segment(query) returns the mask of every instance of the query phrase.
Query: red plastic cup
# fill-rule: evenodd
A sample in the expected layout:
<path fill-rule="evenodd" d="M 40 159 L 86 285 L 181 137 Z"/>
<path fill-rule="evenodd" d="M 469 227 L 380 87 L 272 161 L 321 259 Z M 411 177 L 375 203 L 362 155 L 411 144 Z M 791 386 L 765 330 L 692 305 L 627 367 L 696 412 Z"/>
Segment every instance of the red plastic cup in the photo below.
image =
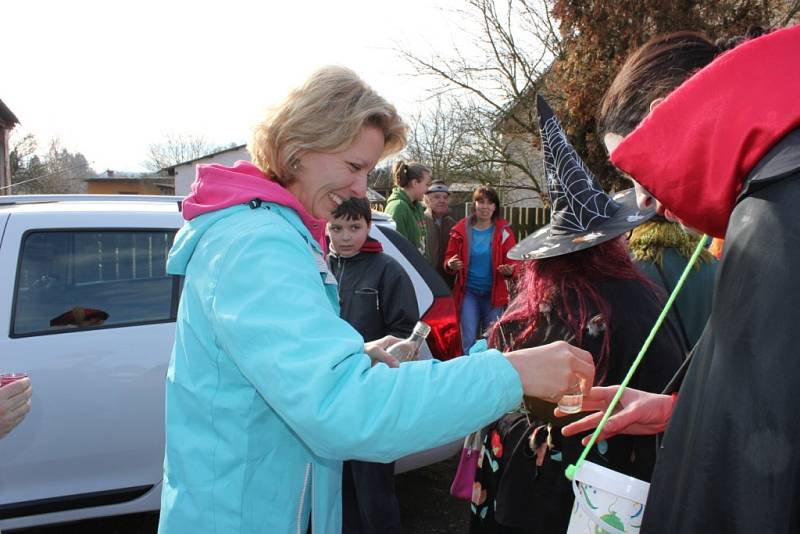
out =
<path fill-rule="evenodd" d="M 6 385 L 21 379 L 28 377 L 27 373 L 9 373 L 5 374 L 0 374 L 0 387 L 6 386 Z"/>

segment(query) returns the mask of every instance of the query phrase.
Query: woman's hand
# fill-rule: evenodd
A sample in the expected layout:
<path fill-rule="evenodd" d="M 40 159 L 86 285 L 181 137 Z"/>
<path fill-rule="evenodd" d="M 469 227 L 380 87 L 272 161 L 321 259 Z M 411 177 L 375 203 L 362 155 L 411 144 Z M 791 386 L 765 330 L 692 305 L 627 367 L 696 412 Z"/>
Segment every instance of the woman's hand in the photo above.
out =
<path fill-rule="evenodd" d="M 646 392 L 626 387 L 615 409 L 615 413 L 609 418 L 598 437 L 598 442 L 618 434 L 653 435 L 664 431 L 667 425 L 673 409 L 673 400 L 671 396 Z M 597 412 L 565 426 L 562 430 L 563 436 L 570 436 L 596 428 L 617 391 L 619 386 L 593 387 L 589 393 L 584 395 L 582 407 L 582 411 L 595 411 Z M 569 415 L 556 409 L 555 416 Z M 590 436 L 586 436 L 583 440 L 584 445 L 589 442 Z"/>
<path fill-rule="evenodd" d="M 8 433 L 21 422 L 30 409 L 32 392 L 31 384 L 29 378 L 23 378 L 6 385 L 0 389 L 0 438 L 4 437 Z"/>
<path fill-rule="evenodd" d="M 500 264 L 497 269 L 500 274 L 504 276 L 511 276 L 514 272 L 514 266 L 509 264 Z"/>
<path fill-rule="evenodd" d="M 449 259 L 447 263 L 449 269 L 453 271 L 460 271 L 464 266 L 463 262 L 458 255 L 455 255 Z"/>
<path fill-rule="evenodd" d="M 581 383 L 581 388 L 584 393 L 588 392 L 593 382 L 595 369 L 592 357 L 590 353 L 562 341 L 558 341 L 547 345 L 513 351 L 505 354 L 517 371 L 520 377 L 525 395 L 535 397 L 554 402 L 561 398 L 566 391 L 577 383 Z"/>
<path fill-rule="evenodd" d="M 372 360 L 372 364 L 373 366 L 378 363 L 384 363 L 390 367 L 399 367 L 399 361 L 395 358 L 386 352 L 386 348 L 402 340 L 393 336 L 387 336 L 364 344 L 364 351 Z"/>

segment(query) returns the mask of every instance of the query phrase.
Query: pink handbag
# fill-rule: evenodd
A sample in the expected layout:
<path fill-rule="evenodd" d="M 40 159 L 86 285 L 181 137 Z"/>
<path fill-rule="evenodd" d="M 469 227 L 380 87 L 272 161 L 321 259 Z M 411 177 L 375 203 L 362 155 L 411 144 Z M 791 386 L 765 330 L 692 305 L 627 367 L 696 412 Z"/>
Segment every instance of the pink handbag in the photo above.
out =
<path fill-rule="evenodd" d="M 468 435 L 465 439 L 457 469 L 450 490 L 451 495 L 462 500 L 471 501 L 472 497 L 473 487 L 478 467 L 478 461 L 482 450 L 483 432 L 484 431 L 480 430 Z"/>

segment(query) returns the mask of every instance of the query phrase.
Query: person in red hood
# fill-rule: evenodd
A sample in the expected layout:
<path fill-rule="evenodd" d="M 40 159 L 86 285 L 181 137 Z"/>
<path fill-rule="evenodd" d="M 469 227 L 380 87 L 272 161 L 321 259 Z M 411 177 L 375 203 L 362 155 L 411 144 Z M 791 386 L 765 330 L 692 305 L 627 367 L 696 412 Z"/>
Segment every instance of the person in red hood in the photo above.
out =
<path fill-rule="evenodd" d="M 627 388 L 621 398 L 621 408 L 608 421 L 598 440 L 618 433 L 653 434 L 665 430 L 641 526 L 641 533 L 800 533 L 800 456 L 796 451 L 800 430 L 800 419 L 794 410 L 800 370 L 794 326 L 800 322 L 800 309 L 792 297 L 800 294 L 800 279 L 795 272 L 800 242 L 800 25 L 746 40 L 728 52 L 699 34 L 683 32 L 655 38 L 629 57 L 603 99 L 598 126 L 614 165 L 635 180 L 640 206 L 657 204 L 660 212 L 714 237 L 725 237 L 725 252 L 718 267 L 711 316 L 687 366 L 672 382 L 679 387 L 679 395 L 656 395 Z M 617 387 L 595 388 L 584 400 L 584 410 L 604 410 Z M 566 436 L 594 427 L 603 413 L 596 413 L 564 428 Z"/>
<path fill-rule="evenodd" d="M 498 193 L 490 186 L 480 185 L 473 192 L 474 213 L 461 220 L 452 228 L 444 257 L 445 271 L 456 276 L 453 289 L 455 303 L 460 315 L 462 343 L 465 354 L 474 343 L 479 332 L 483 332 L 498 318 L 509 299 L 508 282 L 515 272 L 515 262 L 507 259 L 507 253 L 517 244 L 509 222 L 500 217 L 500 203 Z"/>

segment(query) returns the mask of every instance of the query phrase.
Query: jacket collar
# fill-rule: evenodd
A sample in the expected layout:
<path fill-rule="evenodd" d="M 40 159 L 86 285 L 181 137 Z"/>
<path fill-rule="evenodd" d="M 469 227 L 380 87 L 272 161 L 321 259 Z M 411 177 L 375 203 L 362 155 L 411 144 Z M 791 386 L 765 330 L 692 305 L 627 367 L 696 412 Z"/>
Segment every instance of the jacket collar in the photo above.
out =
<path fill-rule="evenodd" d="M 383 252 L 382 244 L 377 240 L 369 236 L 360 249 L 358 253 L 349 257 L 340 257 L 330 243 L 330 239 L 326 238 L 329 242 L 329 256 L 334 259 L 346 261 L 364 258 L 368 254 L 374 254 Z"/>
<path fill-rule="evenodd" d="M 231 168 L 218 164 L 197 164 L 196 178 L 192 186 L 192 192 L 184 199 L 182 212 L 185 219 L 190 220 L 204 214 L 221 210 L 256 199 L 288 208 L 296 213 L 293 217 L 285 216 L 292 222 L 300 221 L 306 233 L 310 235 L 320 248 L 324 245 L 325 220 L 315 218 L 308 213 L 296 197 L 282 186 L 264 175 L 258 167 L 247 161 L 237 161 Z"/>

